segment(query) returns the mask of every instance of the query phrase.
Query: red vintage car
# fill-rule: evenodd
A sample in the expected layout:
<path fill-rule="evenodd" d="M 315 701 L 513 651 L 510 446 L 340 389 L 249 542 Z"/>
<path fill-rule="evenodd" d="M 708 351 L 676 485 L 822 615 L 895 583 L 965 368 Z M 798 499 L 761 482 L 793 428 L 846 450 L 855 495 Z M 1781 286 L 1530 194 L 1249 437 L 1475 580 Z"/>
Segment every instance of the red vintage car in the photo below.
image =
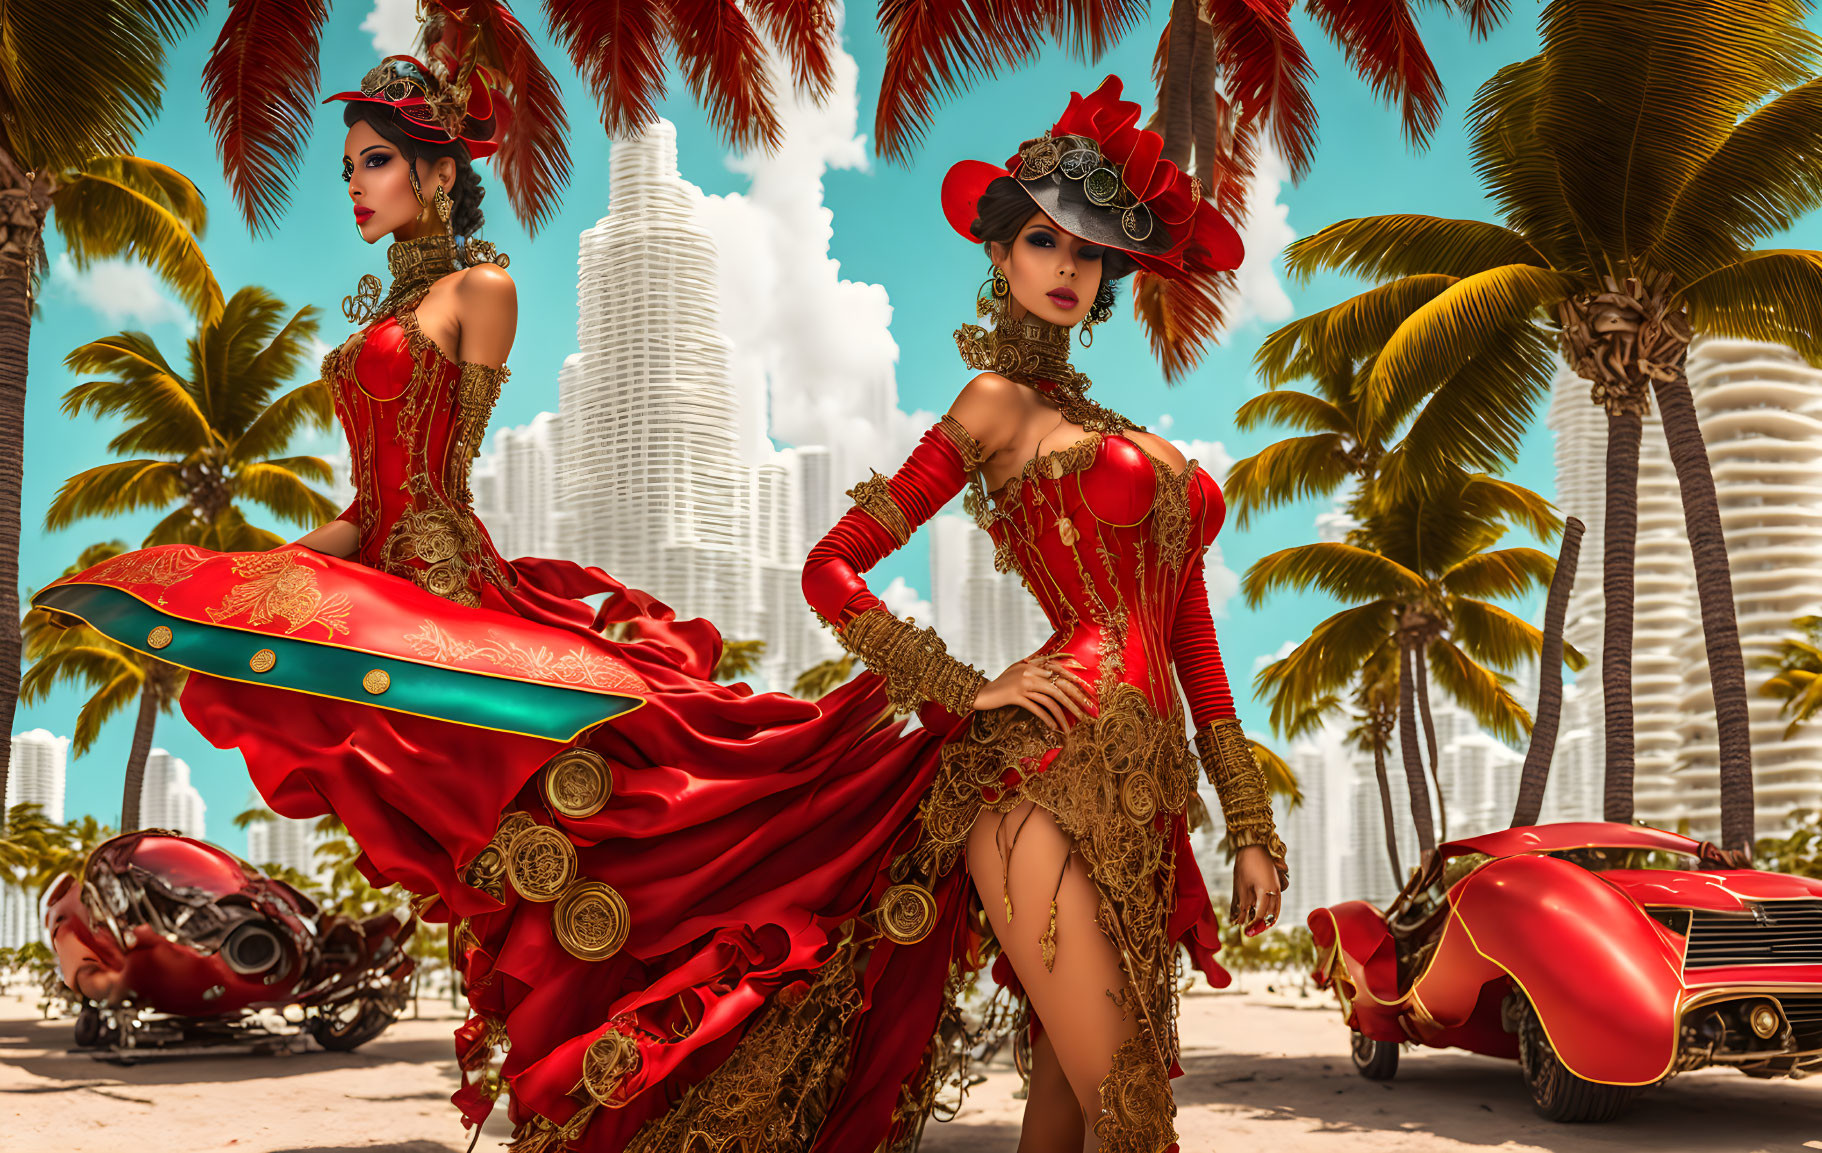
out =
<path fill-rule="evenodd" d="M 385 1030 L 407 1004 L 413 962 L 405 950 L 416 924 L 409 914 L 388 911 L 360 919 L 321 912 L 310 898 L 215 845 L 159 830 L 144 830 L 112 838 L 92 851 L 80 876 L 66 875 L 54 883 L 45 915 L 64 981 L 83 1000 L 75 1031 L 78 1045 L 118 1052 L 293 1037 L 302 1031 L 327 1049 L 352 1050 Z"/>
<path fill-rule="evenodd" d="M 1697 1067 L 1727 1064 L 1755 1077 L 1794 1077 L 1822 1071 L 1822 880 L 1732 867 L 1711 844 L 1647 827 L 1590 822 L 1519 827 L 1443 845 L 1386 911 L 1358 900 L 1316 910 L 1307 918 L 1318 948 L 1317 983 L 1335 990 L 1353 1037 L 1354 1064 L 1368 1079 L 1392 1078 L 1403 1043 L 1464 1050 L 1519 1060 L 1540 1113 L 1559 1122 L 1615 1118 L 1643 1088 Z"/>

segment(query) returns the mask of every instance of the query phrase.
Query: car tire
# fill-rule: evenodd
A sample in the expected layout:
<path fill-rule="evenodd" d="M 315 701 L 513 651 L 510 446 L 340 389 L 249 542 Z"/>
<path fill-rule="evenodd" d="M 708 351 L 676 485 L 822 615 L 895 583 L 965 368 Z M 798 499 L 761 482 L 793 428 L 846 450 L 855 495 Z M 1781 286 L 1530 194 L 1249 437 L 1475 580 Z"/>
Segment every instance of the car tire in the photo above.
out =
<path fill-rule="evenodd" d="M 1351 1038 L 1351 1056 L 1357 1071 L 1365 1078 L 1375 1081 L 1390 1081 L 1395 1075 L 1398 1067 L 1400 1047 L 1397 1043 L 1375 1040 L 1355 1030 Z"/>
<path fill-rule="evenodd" d="M 99 1008 L 94 1005 L 85 1005 L 77 1016 L 74 1026 L 74 1043 L 81 1048 L 103 1048 L 111 1044 L 113 1031 L 107 1024 Z"/>
<path fill-rule="evenodd" d="M 330 1015 L 312 1017 L 306 1023 L 306 1030 L 317 1044 L 326 1050 L 334 1052 L 351 1052 L 383 1033 L 396 1019 L 397 1013 L 390 1007 L 371 1001 L 362 1001 L 353 1006 L 355 1012 L 346 1018 L 333 1011 Z"/>
<path fill-rule="evenodd" d="M 1621 1115 L 1639 1094 L 1642 1087 L 1615 1085 L 1586 1080 L 1572 1073 L 1557 1056 L 1534 1008 L 1527 999 L 1523 1004 L 1518 1033 L 1520 1062 L 1536 1108 L 1547 1119 L 1562 1123 L 1595 1123 L 1611 1121 Z"/>

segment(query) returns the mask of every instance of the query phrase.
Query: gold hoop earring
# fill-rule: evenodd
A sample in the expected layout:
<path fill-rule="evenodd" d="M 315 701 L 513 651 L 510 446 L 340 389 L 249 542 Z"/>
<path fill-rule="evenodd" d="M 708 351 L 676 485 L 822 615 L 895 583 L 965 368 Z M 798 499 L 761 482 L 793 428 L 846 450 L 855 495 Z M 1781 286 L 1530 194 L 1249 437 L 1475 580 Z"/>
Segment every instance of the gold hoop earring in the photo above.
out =
<path fill-rule="evenodd" d="M 1096 322 L 1093 318 L 1085 318 L 1078 328 L 1078 341 L 1084 349 L 1091 347 L 1093 339 L 1092 330 Z"/>
<path fill-rule="evenodd" d="M 1010 295 L 1010 286 L 1009 281 L 1002 269 L 995 265 L 992 271 L 992 286 L 991 290 L 994 297 L 1003 299 Z"/>
<path fill-rule="evenodd" d="M 433 198 L 433 203 L 436 214 L 446 227 L 449 223 L 453 209 L 453 202 L 443 185 L 439 183 L 436 188 Z"/>

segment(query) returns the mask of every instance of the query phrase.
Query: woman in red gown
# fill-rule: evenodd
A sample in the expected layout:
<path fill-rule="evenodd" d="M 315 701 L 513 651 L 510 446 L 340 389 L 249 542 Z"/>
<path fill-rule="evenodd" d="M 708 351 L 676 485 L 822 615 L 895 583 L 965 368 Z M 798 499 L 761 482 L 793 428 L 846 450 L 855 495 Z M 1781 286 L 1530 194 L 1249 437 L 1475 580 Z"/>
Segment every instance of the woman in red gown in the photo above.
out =
<path fill-rule="evenodd" d="M 1137 266 L 1195 292 L 1241 261 L 1240 239 L 1190 178 L 1159 158 L 1160 138 L 1137 127 L 1138 111 L 1112 77 L 1002 166 L 963 161 L 944 180 L 944 211 L 956 230 L 985 248 L 993 266 L 979 309 L 994 325 L 957 331 L 963 358 L 980 372 L 894 476 L 873 478 L 852 491 L 857 504 L 810 554 L 803 583 L 809 600 L 905 709 L 928 706 L 969 720 L 942 748 L 936 781 L 920 807 L 916 845 L 893 861 L 892 876 L 920 892 L 948 893 L 964 872 L 1031 1014 L 1032 1062 L 1021 1149 L 1159 1152 L 1172 1144 L 1179 945 L 1198 966 L 1211 970 L 1216 927 L 1189 843 L 1186 812 L 1196 779 L 1177 682 L 1187 697 L 1202 765 L 1220 796 L 1236 858 L 1234 915 L 1256 933 L 1276 920 L 1285 864 L 1260 773 L 1238 722 L 1218 651 L 1203 575 L 1203 554 L 1222 524 L 1224 507 L 1217 483 L 1168 443 L 1086 397 L 1087 379 L 1068 365 L 1071 327 L 1086 329 L 1111 315 L 1114 281 Z M 970 485 L 967 503 L 995 543 L 997 568 L 1019 574 L 1056 631 L 1036 654 L 991 679 L 948 656 L 940 638 L 890 614 L 859 576 L 906 541 L 920 524 Z"/>

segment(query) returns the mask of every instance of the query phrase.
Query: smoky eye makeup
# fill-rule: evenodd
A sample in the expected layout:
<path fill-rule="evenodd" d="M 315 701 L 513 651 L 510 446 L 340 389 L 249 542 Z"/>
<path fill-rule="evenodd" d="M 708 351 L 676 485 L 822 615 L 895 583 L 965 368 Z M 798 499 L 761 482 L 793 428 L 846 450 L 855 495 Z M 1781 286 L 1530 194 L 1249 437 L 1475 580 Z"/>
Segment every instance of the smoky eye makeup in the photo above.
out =
<path fill-rule="evenodd" d="M 1027 232 L 1024 237 L 1027 242 L 1040 247 L 1054 247 L 1056 243 L 1056 236 L 1048 227 L 1037 227 Z"/>

